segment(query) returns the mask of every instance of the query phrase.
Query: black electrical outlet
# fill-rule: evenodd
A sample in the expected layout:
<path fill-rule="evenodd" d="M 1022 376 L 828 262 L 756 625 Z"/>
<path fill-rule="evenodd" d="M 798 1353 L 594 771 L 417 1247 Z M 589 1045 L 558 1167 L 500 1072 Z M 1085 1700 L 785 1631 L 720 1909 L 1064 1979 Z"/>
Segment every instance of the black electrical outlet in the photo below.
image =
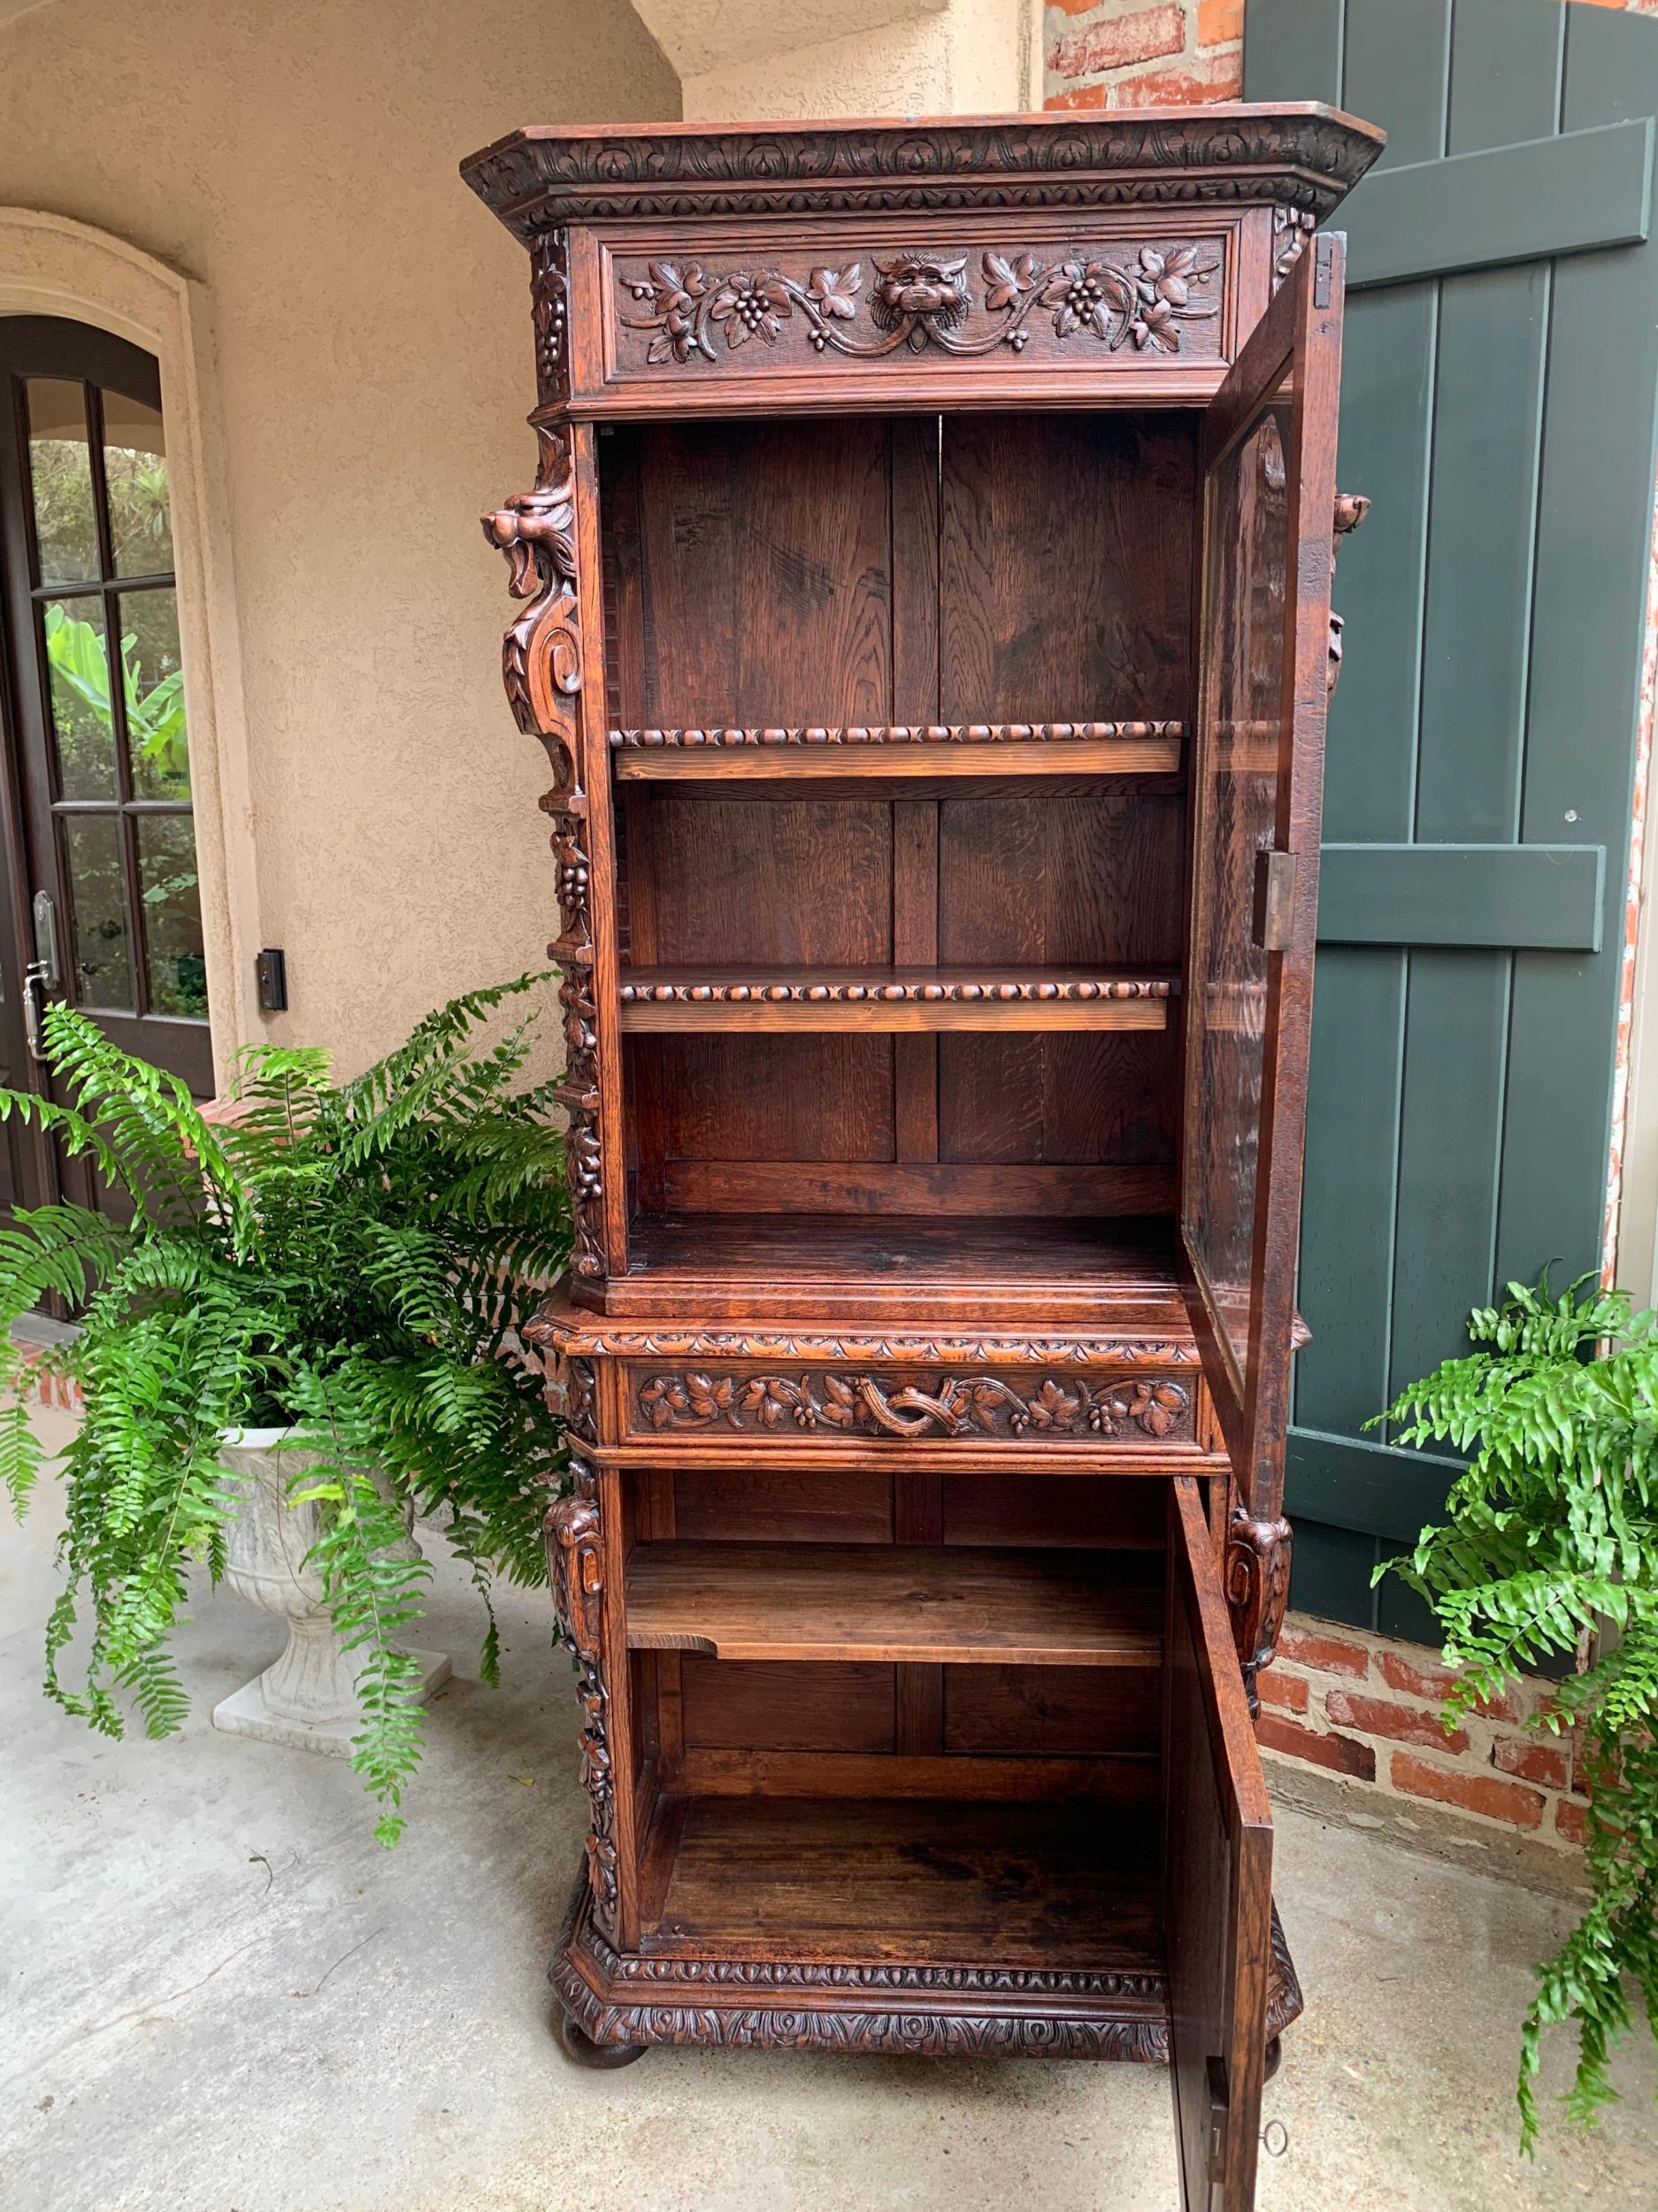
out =
<path fill-rule="evenodd" d="M 258 1005 L 262 1010 L 273 1012 L 286 1010 L 288 1003 L 284 950 L 279 948 L 265 948 L 256 956 L 256 972 Z"/>

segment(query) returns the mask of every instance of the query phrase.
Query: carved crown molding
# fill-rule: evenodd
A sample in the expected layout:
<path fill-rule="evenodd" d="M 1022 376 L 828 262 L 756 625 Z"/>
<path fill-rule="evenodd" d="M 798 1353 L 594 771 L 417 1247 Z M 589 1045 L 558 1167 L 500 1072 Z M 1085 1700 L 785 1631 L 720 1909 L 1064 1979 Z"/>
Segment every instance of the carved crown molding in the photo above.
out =
<path fill-rule="evenodd" d="M 801 1329 L 678 1330 L 661 1326 L 630 1326 L 560 1304 L 545 1305 L 525 1326 L 523 1335 L 538 1348 L 567 1357 L 764 1359 L 974 1364 L 979 1362 L 1108 1372 L 1151 1365 L 1197 1367 L 1201 1357 L 1192 1339 L 1106 1335 L 886 1333 Z"/>
<path fill-rule="evenodd" d="M 538 126 L 517 132 L 466 159 L 461 172 L 472 188 L 526 242 L 554 224 L 637 216 L 929 211 L 958 208 L 1081 208 L 1115 204 L 1286 204 L 1322 220 L 1377 157 L 1383 134 L 1337 111 L 1312 104 L 1273 109 L 1229 103 L 1199 109 L 1088 117 L 1069 114 L 975 121 L 864 123 L 844 127 L 781 126 L 708 131 L 649 127 L 569 133 Z"/>

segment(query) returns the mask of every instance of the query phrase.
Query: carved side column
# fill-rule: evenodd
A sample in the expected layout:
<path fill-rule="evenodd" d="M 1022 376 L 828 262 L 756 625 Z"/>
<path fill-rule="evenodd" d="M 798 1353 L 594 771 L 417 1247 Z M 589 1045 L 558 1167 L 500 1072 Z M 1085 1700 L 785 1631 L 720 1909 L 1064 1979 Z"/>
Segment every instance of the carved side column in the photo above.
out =
<path fill-rule="evenodd" d="M 573 1488 L 552 1506 L 548 1519 L 549 1565 L 558 1624 L 577 1661 L 582 1781 L 590 1801 L 590 1827 L 586 1847 L 595 1919 L 611 1941 L 618 1939 L 619 1895 L 616 1794 L 603 1632 L 605 1590 L 602 1524 L 596 1473 L 583 1448 L 595 1441 L 595 1374 L 590 1362 L 572 1359 L 566 1365 L 566 1423 Z"/>
<path fill-rule="evenodd" d="M 508 556 L 510 594 L 526 603 L 503 638 L 503 671 L 505 692 L 519 727 L 545 745 L 554 781 L 541 803 L 550 817 L 562 930 L 549 952 L 559 965 L 566 1055 L 564 1079 L 556 1094 L 568 1114 L 566 1156 L 574 1237 L 572 1264 L 577 1277 L 594 1281 L 608 1272 L 603 1213 L 604 1162 L 601 1127 L 592 858 L 593 810 L 584 773 L 578 710 L 583 679 L 572 433 L 541 426 L 536 488 L 481 519 L 486 538 Z"/>

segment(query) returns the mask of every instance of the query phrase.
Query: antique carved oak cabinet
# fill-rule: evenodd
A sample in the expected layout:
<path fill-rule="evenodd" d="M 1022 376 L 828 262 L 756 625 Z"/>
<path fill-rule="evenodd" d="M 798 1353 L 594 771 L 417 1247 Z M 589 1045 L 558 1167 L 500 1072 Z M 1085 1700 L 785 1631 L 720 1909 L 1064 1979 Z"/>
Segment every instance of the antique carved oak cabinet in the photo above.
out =
<path fill-rule="evenodd" d="M 565 1389 L 572 1484 L 549 1517 L 557 1595 L 577 1668 L 591 1837 L 553 1970 L 572 2055 L 615 2063 L 658 2041 L 1169 2060 L 1187 2205 L 1249 2205 L 1269 2046 L 1301 2003 L 1270 1899 L 1270 1827 L 1249 1711 L 1285 1604 L 1289 1535 L 1280 1517 L 1330 623 L 1342 243 L 1316 228 L 1378 151 L 1379 134 L 1327 109 L 1234 107 L 1114 117 L 519 132 L 464 164 L 465 177 L 531 251 L 538 481 L 485 520 L 520 606 L 504 649 L 512 710 L 552 759 L 573 1269 L 533 1327 Z"/>

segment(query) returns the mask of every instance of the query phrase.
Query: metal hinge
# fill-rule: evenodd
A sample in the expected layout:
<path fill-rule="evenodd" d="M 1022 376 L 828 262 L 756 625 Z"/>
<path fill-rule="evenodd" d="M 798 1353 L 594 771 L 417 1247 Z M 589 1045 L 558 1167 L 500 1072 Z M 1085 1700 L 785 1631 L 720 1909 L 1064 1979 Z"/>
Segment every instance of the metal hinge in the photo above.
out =
<path fill-rule="evenodd" d="M 1273 849 L 1257 854 L 1253 921 L 1254 941 L 1258 947 L 1270 952 L 1286 950 L 1290 941 L 1293 922 L 1297 868 L 1294 856 Z"/>
<path fill-rule="evenodd" d="M 1207 2081 L 1210 2103 L 1208 2177 L 1212 2187 L 1224 2185 L 1226 2177 L 1226 2125 L 1229 2111 L 1229 2086 L 1225 2062 L 1220 2055 L 1210 2055 L 1207 2062 Z"/>
<path fill-rule="evenodd" d="M 1316 309 L 1327 309 L 1331 303 L 1334 253 L 1333 240 L 1328 235 L 1321 234 L 1315 237 L 1314 305 Z"/>

